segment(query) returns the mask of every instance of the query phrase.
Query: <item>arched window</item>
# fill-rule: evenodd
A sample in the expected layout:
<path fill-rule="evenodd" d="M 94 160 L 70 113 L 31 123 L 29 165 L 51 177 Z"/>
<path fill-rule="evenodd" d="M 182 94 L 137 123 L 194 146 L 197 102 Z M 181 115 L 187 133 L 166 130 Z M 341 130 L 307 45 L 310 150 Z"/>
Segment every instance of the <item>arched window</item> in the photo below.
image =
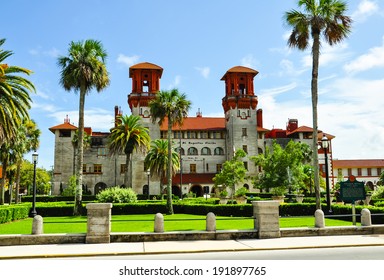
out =
<path fill-rule="evenodd" d="M 191 146 L 188 150 L 188 155 L 198 155 L 198 150 L 196 148 L 192 147 Z"/>
<path fill-rule="evenodd" d="M 201 149 L 201 155 L 211 155 L 211 151 L 210 148 L 206 147 L 205 147 Z"/>
<path fill-rule="evenodd" d="M 178 147 L 177 146 L 176 151 L 178 154 L 185 155 L 185 152 L 183 148 Z"/>
<path fill-rule="evenodd" d="M 224 150 L 220 147 L 218 147 L 214 149 L 214 155 L 224 155 Z"/>

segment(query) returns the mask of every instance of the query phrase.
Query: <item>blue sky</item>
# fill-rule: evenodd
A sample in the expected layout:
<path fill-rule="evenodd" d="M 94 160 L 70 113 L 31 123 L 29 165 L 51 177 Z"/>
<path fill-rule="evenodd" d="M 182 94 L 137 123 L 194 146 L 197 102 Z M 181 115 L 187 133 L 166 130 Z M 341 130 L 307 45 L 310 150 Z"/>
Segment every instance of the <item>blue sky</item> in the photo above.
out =
<path fill-rule="evenodd" d="M 108 131 L 112 125 L 114 105 L 119 105 L 125 114 L 130 114 L 126 96 L 131 92 L 131 81 L 128 76 L 128 66 L 141 62 L 152 62 L 164 68 L 160 89 L 167 90 L 175 87 L 186 94 L 192 102 L 191 117 L 200 109 L 204 116 L 223 116 L 221 100 L 224 95 L 224 82 L 219 80 L 229 68 L 239 65 L 250 67 L 259 71 L 254 81 L 255 91 L 259 99 L 258 107 L 263 109 L 265 128 L 285 128 L 288 118 L 297 118 L 300 125 L 312 126 L 311 99 L 310 95 L 311 53 L 288 48 L 286 42 L 290 30 L 283 22 L 284 12 L 297 8 L 297 0 L 270 0 L 266 1 L 244 0 L 191 0 L 187 1 L 173 0 L 114 0 L 110 1 L 90 0 L 35 0 L 11 0 L 2 4 L 2 19 L 3 25 L 1 37 L 7 40 L 3 48 L 15 52 L 7 63 L 25 67 L 35 72 L 29 79 L 36 85 L 37 93 L 32 95 L 33 105 L 30 114 L 42 132 L 39 154 L 39 166 L 50 169 L 53 164 L 54 136 L 47 128 L 62 123 L 67 114 L 73 124 L 77 125 L 78 113 L 78 94 L 64 91 L 59 84 L 60 70 L 57 64 L 58 55 L 66 55 L 70 41 L 93 39 L 101 41 L 108 54 L 107 65 L 111 81 L 110 86 L 101 93 L 92 92 L 87 96 L 85 106 L 85 125 L 92 127 L 94 131 Z M 348 0 L 348 13 L 354 21 L 352 32 L 347 40 L 332 48 L 323 43 L 319 79 L 319 129 L 336 136 L 333 142 L 334 159 L 384 158 L 384 28 L 384 0 Z"/>

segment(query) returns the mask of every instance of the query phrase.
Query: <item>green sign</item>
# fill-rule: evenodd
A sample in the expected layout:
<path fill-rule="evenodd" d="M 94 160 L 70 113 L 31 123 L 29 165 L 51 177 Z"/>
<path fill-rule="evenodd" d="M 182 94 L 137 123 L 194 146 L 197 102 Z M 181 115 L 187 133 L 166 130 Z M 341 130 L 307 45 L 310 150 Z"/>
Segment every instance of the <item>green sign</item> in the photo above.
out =
<path fill-rule="evenodd" d="M 353 203 L 358 200 L 363 200 L 366 198 L 366 194 L 364 184 L 365 183 L 356 181 L 354 177 L 350 177 L 347 181 L 344 182 L 340 182 L 340 196 L 341 200 L 347 203 Z"/>

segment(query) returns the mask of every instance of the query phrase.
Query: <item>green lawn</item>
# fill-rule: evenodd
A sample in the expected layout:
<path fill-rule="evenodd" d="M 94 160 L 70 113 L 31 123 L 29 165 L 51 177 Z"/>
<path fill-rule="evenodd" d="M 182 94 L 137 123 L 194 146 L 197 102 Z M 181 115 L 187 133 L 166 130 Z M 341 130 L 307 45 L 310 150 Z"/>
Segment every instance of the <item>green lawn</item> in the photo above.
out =
<path fill-rule="evenodd" d="M 146 215 L 118 215 L 112 216 L 112 232 L 154 232 L 154 214 Z M 44 233 L 86 233 L 87 229 L 87 217 L 44 217 Z M 201 230 L 205 230 L 206 216 L 202 216 L 183 214 L 175 214 L 171 216 L 164 216 L 164 227 L 165 231 L 178 231 Z M 253 229 L 253 219 L 249 218 L 225 217 L 216 217 L 217 230 L 232 230 Z M 32 217 L 26 219 L 4 224 L 0 224 L 0 234 L 30 234 L 32 227 Z M 297 227 L 314 227 L 314 217 L 291 217 L 289 218 L 280 218 L 280 228 Z M 348 226 L 353 223 L 344 221 L 329 219 L 325 219 L 326 226 Z"/>

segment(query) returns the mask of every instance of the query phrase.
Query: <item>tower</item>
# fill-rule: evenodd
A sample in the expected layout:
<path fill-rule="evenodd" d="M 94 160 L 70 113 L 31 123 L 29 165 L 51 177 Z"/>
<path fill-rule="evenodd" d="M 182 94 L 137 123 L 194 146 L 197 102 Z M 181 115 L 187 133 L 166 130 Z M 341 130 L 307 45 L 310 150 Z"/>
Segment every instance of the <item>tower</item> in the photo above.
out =
<path fill-rule="evenodd" d="M 152 123 L 149 106 L 150 101 L 155 98 L 160 89 L 160 80 L 163 70 L 160 66 L 148 62 L 144 62 L 131 66 L 129 69 L 129 76 L 132 80 L 132 91 L 128 96 L 128 104 L 131 110 L 132 114 L 140 116 L 144 126 L 148 128 L 151 140 L 160 138 L 160 129 L 158 123 Z M 147 176 L 144 167 L 144 161 L 145 155 L 137 153 L 134 153 L 132 157 L 132 177 L 132 186 L 136 187 L 140 186 L 144 188 L 134 190 L 138 193 L 146 193 L 148 188 L 147 183 Z M 151 183 L 150 186 L 149 194 L 159 194 L 158 184 Z"/>
<path fill-rule="evenodd" d="M 225 115 L 225 122 L 227 134 L 227 159 L 231 159 L 233 157 L 235 150 L 242 149 L 250 156 L 254 156 L 258 154 L 257 109 L 258 100 L 254 93 L 253 79 L 259 73 L 256 70 L 241 66 L 237 66 L 228 70 L 221 79 L 221 80 L 225 81 L 225 97 L 221 100 Z M 248 170 L 249 175 L 256 174 L 256 169 L 253 164 L 249 164 L 247 159 L 244 159 L 245 166 Z"/>

